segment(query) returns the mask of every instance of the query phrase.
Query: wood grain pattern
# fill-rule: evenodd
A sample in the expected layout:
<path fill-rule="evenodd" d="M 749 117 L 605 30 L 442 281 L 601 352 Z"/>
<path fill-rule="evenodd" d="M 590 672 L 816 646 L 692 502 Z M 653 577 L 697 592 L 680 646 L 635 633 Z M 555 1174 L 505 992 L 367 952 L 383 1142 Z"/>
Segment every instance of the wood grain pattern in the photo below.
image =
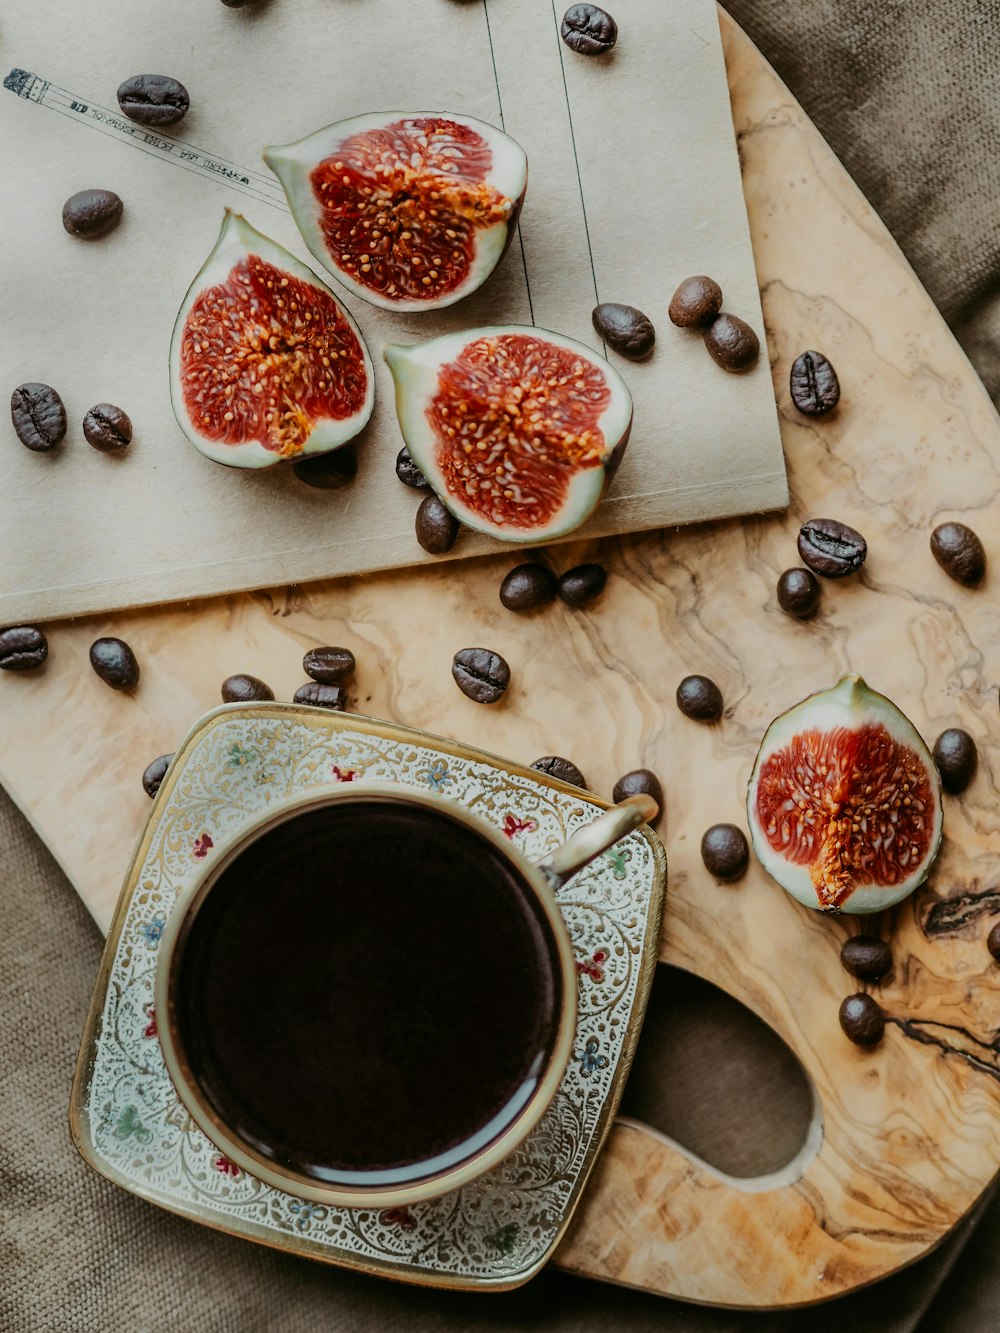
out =
<path fill-rule="evenodd" d="M 315 642 L 347 643 L 359 657 L 356 706 L 528 761 L 550 751 L 567 753 L 605 794 L 621 772 L 642 763 L 663 775 L 670 879 L 661 956 L 712 980 L 758 1012 L 792 1047 L 815 1083 L 823 1140 L 796 1180 L 739 1188 L 640 1125 L 616 1126 L 557 1262 L 569 1270 L 698 1301 L 757 1307 L 807 1303 L 854 1289 L 920 1257 L 971 1207 L 1000 1162 L 1000 978 L 984 947 L 987 925 L 1000 911 L 1000 801 L 992 757 L 1000 740 L 996 664 L 1000 632 L 991 586 L 970 592 L 947 581 L 927 549 L 933 523 L 959 516 L 978 530 L 995 565 L 1000 564 L 1000 426 L 985 392 L 888 234 L 760 55 L 723 15 L 732 95 L 794 505 L 788 515 L 721 523 L 558 550 L 559 567 L 597 555 L 612 571 L 607 594 L 585 615 L 556 606 L 524 619 L 502 611 L 495 594 L 509 559 L 348 580 L 76 623 L 53 632 L 51 663 L 41 678 L 0 679 L 0 774 L 68 871 L 100 923 L 108 923 L 125 862 L 147 807 L 138 779 L 146 760 L 171 747 L 231 671 L 252 670 L 288 698 L 301 679 L 300 654 Z M 754 867 L 739 886 L 717 885 L 700 866 L 700 833 L 715 820 L 742 821 L 743 794 L 757 744 L 771 716 L 852 669 L 897 701 L 929 740 L 946 726 L 964 725 L 980 743 L 981 772 L 965 797 L 946 801 L 944 850 L 929 886 L 876 924 L 891 935 L 898 965 L 880 993 L 890 1021 L 882 1047 L 866 1054 L 842 1038 L 836 1008 L 855 984 L 839 966 L 838 948 L 852 926 L 802 909 Z M 776 608 L 776 576 L 796 561 L 795 530 L 807 516 L 838 516 L 865 532 L 872 553 L 861 576 L 825 588 L 817 621 L 794 623 Z M 798 351 L 817 346 L 835 361 L 844 389 L 841 407 L 829 420 L 799 418 L 788 402 L 788 367 Z M 448 672 L 454 649 L 481 643 L 501 651 L 513 665 L 514 682 L 503 705 L 482 709 L 458 694 Z M 135 697 L 112 695 L 85 666 L 88 643 L 102 633 L 120 633 L 136 647 L 146 673 Z M 722 685 L 728 713 L 717 727 L 698 726 L 679 715 L 672 698 L 681 675 L 703 670 Z M 663 354 L 678 337 L 660 313 Z"/>

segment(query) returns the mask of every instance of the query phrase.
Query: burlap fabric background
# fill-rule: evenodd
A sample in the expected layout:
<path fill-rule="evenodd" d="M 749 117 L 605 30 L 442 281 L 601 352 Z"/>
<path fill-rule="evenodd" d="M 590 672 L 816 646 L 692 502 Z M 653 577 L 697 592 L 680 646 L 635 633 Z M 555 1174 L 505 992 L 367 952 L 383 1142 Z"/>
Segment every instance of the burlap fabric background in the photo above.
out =
<path fill-rule="evenodd" d="M 68 1139 L 66 1112 L 72 1068 L 100 952 L 100 937 L 70 886 L 12 804 L 0 793 L 0 1324 L 2 1333 L 42 1330 L 231 1333 L 316 1329 L 384 1333 L 394 1330 L 646 1330 L 909 1333 L 991 1333 L 1000 1326 L 1000 1283 L 994 1260 L 1000 1241 L 1000 1203 L 987 1206 L 976 1228 L 967 1224 L 936 1255 L 870 1291 L 802 1314 L 752 1316 L 703 1310 L 549 1272 L 508 1296 L 474 1297 L 406 1288 L 287 1258 L 174 1218 L 97 1179 L 78 1159 Z M 997 178 L 1000 155 L 1000 14 L 993 0 L 732 0 L 728 7 L 775 65 L 893 231 L 995 396 L 1000 394 L 1000 189 Z M 656 1005 L 628 1096 L 636 1109 L 722 1166 L 744 1173 L 767 1168 L 790 1156 L 806 1107 L 793 1072 L 755 1027 L 674 974 L 657 984 Z M 754 1070 L 755 1101 L 732 1123 L 727 1088 Z"/>

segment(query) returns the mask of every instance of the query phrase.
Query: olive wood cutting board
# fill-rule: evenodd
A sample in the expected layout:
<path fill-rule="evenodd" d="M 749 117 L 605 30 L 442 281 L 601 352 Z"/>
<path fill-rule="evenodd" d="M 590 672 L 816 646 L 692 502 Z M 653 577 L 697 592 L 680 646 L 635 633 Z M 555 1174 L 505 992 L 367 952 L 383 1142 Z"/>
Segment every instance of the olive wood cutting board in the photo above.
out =
<path fill-rule="evenodd" d="M 926 1253 L 974 1204 L 1000 1163 L 1000 976 L 983 942 L 992 916 L 1000 912 L 1000 796 L 993 758 L 1000 743 L 1000 624 L 991 585 L 970 592 L 949 581 L 928 552 L 930 528 L 948 517 L 970 521 L 1000 569 L 1000 424 L 982 386 L 886 230 L 761 55 L 723 13 L 732 102 L 792 496 L 790 512 L 559 548 L 558 567 L 596 556 L 611 569 L 607 593 L 585 614 L 556 605 L 527 618 L 504 612 L 496 594 L 510 557 L 300 586 L 54 626 L 45 673 L 0 679 L 0 776 L 52 849 L 101 925 L 106 927 L 148 803 L 138 781 L 147 760 L 173 747 L 232 671 L 260 674 L 286 699 L 301 681 L 301 653 L 317 643 L 347 644 L 357 653 L 356 709 L 453 736 L 525 762 L 550 751 L 570 756 L 604 795 L 622 772 L 641 764 L 659 771 L 665 786 L 669 883 L 660 957 L 713 981 L 767 1020 L 799 1057 L 815 1088 L 816 1121 L 798 1160 L 773 1177 L 743 1182 L 724 1177 L 643 1124 L 617 1123 L 556 1262 L 569 1270 L 694 1301 L 745 1307 L 782 1307 L 834 1297 L 880 1278 Z M 897 965 L 879 994 L 889 1019 L 883 1043 L 872 1052 L 853 1047 L 839 1032 L 837 1006 L 858 985 L 841 968 L 838 949 L 857 924 L 803 909 L 753 866 L 740 884 L 723 886 L 706 874 L 697 851 L 702 830 L 720 819 L 742 823 L 745 786 L 758 742 L 771 716 L 851 670 L 896 700 L 929 741 L 945 726 L 963 725 L 979 742 L 981 771 L 963 798 L 946 798 L 944 850 L 928 886 L 874 924 L 891 938 Z M 861 575 L 823 587 L 822 610 L 811 624 L 789 620 L 775 605 L 775 578 L 796 561 L 796 528 L 812 516 L 838 516 L 866 533 L 871 555 Z M 501 706 L 480 708 L 456 691 L 448 666 L 456 648 L 480 643 L 500 651 L 512 663 L 513 683 Z M 815 346 L 839 368 L 844 397 L 833 417 L 811 421 L 791 408 L 787 385 L 792 358 Z M 144 665 L 141 685 L 133 696 L 112 694 L 87 667 L 88 643 L 104 633 L 128 638 Z M 678 679 L 697 670 L 720 682 L 728 709 L 716 727 L 683 718 L 673 703 Z M 684 343 L 658 311 L 662 355 Z M 739 416 L 733 417 L 731 449 L 741 449 Z"/>

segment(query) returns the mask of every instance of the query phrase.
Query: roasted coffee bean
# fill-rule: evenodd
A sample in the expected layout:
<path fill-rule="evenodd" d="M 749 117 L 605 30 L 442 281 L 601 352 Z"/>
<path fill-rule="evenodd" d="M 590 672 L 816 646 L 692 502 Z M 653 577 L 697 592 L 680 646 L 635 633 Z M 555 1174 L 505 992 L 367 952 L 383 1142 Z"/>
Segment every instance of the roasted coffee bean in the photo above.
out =
<path fill-rule="evenodd" d="M 676 690 L 676 702 L 679 709 L 684 715 L 694 720 L 705 722 L 716 722 L 721 718 L 724 708 L 723 696 L 717 684 L 708 677 L 700 675 L 689 675 L 682 679 Z"/>
<path fill-rule="evenodd" d="M 221 696 L 224 703 L 246 703 L 273 700 L 275 696 L 272 689 L 263 681 L 250 674 L 239 673 L 230 676 L 223 681 L 221 687 Z"/>
<path fill-rule="evenodd" d="M 592 313 L 593 327 L 612 349 L 623 356 L 636 361 L 644 360 L 652 353 L 655 342 L 655 330 L 649 318 L 633 306 L 616 303 L 604 303 L 595 307 Z"/>
<path fill-rule="evenodd" d="M 123 201 L 115 192 L 102 189 L 86 189 L 78 192 L 69 197 L 64 204 L 62 212 L 62 221 L 65 230 L 72 236 L 88 240 L 101 238 L 111 232 L 120 222 L 123 212 Z"/>
<path fill-rule="evenodd" d="M 612 796 L 613 802 L 618 803 L 633 795 L 644 794 L 651 796 L 659 808 L 660 817 L 664 813 L 665 807 L 662 786 L 656 774 L 647 769 L 637 769 L 623 775 L 614 786 Z"/>
<path fill-rule="evenodd" d="M 51 386 L 35 382 L 28 382 L 16 387 L 11 396 L 11 419 L 20 442 L 32 451 L 43 452 L 53 449 L 65 437 L 67 426 L 66 410 L 59 395 Z"/>
<path fill-rule="evenodd" d="M 295 703 L 309 705 L 335 711 L 345 711 L 347 706 L 347 695 L 344 686 L 311 680 L 298 688 L 293 697 Z"/>
<path fill-rule="evenodd" d="M 174 753 L 160 755 L 148 765 L 142 776 L 142 785 L 147 795 L 151 798 L 155 797 L 161 785 L 170 764 L 174 757 Z"/>
<path fill-rule="evenodd" d="M 298 480 L 313 488 L 325 490 L 338 490 L 350 484 L 355 479 L 358 469 L 357 453 L 353 446 L 347 445 L 329 452 L 300 459 L 292 464 L 292 471 Z"/>
<path fill-rule="evenodd" d="M 417 510 L 415 521 L 415 531 L 418 543 L 426 551 L 435 555 L 447 553 L 454 547 L 461 525 L 434 493 L 426 495 Z"/>
<path fill-rule="evenodd" d="M 8 671 L 22 672 L 36 669 L 43 665 L 48 656 L 48 646 L 46 637 L 42 631 L 32 626 L 14 626 L 0 631 L 0 669 Z"/>
<path fill-rule="evenodd" d="M 517 566 L 506 575 L 501 585 L 499 595 L 502 605 L 511 611 L 524 612 L 534 610 L 551 602 L 556 597 L 557 581 L 555 574 L 546 566 L 540 563 L 528 562 Z"/>
<path fill-rule="evenodd" d="M 1000 962 L 1000 922 L 996 922 L 991 929 L 987 937 L 987 948 L 994 959 Z"/>
<path fill-rule="evenodd" d="M 430 490 L 430 484 L 420 470 L 410 454 L 408 449 L 405 445 L 397 455 L 395 466 L 396 475 L 403 484 L 411 488 L 421 490 Z"/>
<path fill-rule="evenodd" d="M 718 879 L 727 882 L 740 878 L 746 871 L 749 860 L 749 849 L 746 837 L 738 827 L 732 824 L 723 823 L 711 826 L 704 834 L 701 841 L 701 854 L 703 862 L 710 873 Z"/>
<path fill-rule="evenodd" d="M 190 99 L 186 88 L 177 80 L 168 76 L 152 74 L 135 75 L 124 81 L 117 90 L 117 99 L 122 112 L 136 123 L 152 127 L 164 127 L 180 121 L 189 109 Z"/>
<path fill-rule="evenodd" d="M 245 7 L 255 2 L 255 0 L 222 0 L 222 3 L 228 7 L 235 8 L 240 8 Z"/>
<path fill-rule="evenodd" d="M 452 666 L 452 675 L 461 691 L 476 703 L 495 704 L 504 694 L 510 682 L 510 667 L 499 654 L 484 648 L 465 648 L 455 654 Z"/>
<path fill-rule="evenodd" d="M 134 689 L 140 680 L 140 669 L 131 647 L 121 639 L 113 637 L 98 638 L 91 646 L 89 654 L 92 667 L 98 676 L 108 685 L 115 690 L 128 691 Z"/>
<path fill-rule="evenodd" d="M 109 403 L 99 403 L 88 411 L 83 421 L 83 429 L 85 437 L 94 448 L 102 452 L 115 453 L 125 450 L 132 440 L 132 424 L 129 417 L 121 408 Z"/>
<path fill-rule="evenodd" d="M 888 944 L 878 936 L 861 934 L 845 940 L 840 952 L 841 962 L 848 972 L 862 980 L 878 981 L 891 970 L 893 962 L 891 950 Z"/>
<path fill-rule="evenodd" d="M 800 530 L 798 538 L 798 551 L 803 562 L 816 574 L 829 579 L 841 578 L 854 572 L 864 564 L 867 554 L 867 545 L 863 536 L 854 529 L 837 520 L 820 518 L 807 521 Z"/>
<path fill-rule="evenodd" d="M 615 45 L 618 35 L 617 24 L 610 14 L 596 5 L 588 3 L 573 4 L 565 13 L 560 28 L 562 40 L 571 50 L 584 55 L 600 55 L 610 50 Z"/>
<path fill-rule="evenodd" d="M 588 786 L 586 779 L 580 769 L 569 760 L 559 756 L 549 755 L 536 760 L 529 766 L 533 769 L 546 774 L 560 781 L 586 790 Z"/>
<path fill-rule="evenodd" d="M 735 315 L 723 313 L 715 318 L 705 331 L 704 338 L 705 345 L 713 360 L 723 369 L 732 373 L 744 372 L 752 367 L 758 359 L 760 347 L 759 338 L 750 325 Z"/>
<path fill-rule="evenodd" d="M 720 313 L 723 299 L 723 291 L 717 282 L 705 275 L 695 275 L 682 281 L 675 291 L 668 308 L 669 319 L 677 326 L 688 327 L 710 324 Z"/>
<path fill-rule="evenodd" d="M 832 411 L 838 404 L 840 397 L 840 384 L 834 367 L 824 354 L 808 349 L 796 358 L 790 370 L 790 394 L 794 405 L 799 412 L 808 415 L 821 415 Z"/>
<path fill-rule="evenodd" d="M 783 572 L 779 578 L 777 586 L 777 597 L 779 605 L 788 615 L 804 620 L 813 616 L 818 608 L 820 600 L 820 586 L 817 579 L 808 569 L 793 567 Z"/>
<path fill-rule="evenodd" d="M 558 580 L 557 589 L 559 598 L 569 607 L 579 609 L 593 601 L 604 591 L 607 581 L 607 572 L 600 564 L 590 563 L 575 567 L 563 574 Z"/>
<path fill-rule="evenodd" d="M 846 1036 L 857 1045 L 868 1047 L 878 1044 L 884 1033 L 885 1021 L 882 1009 L 874 998 L 862 991 L 847 997 L 840 1006 L 839 1015 L 840 1024 Z"/>
<path fill-rule="evenodd" d="M 930 547 L 935 560 L 948 576 L 962 585 L 971 587 L 981 582 L 986 573 L 986 556 L 981 541 L 975 532 L 965 525 L 957 522 L 946 522 L 933 530 L 930 540 Z"/>
<path fill-rule="evenodd" d="M 965 731 L 958 728 L 950 728 L 940 733 L 933 747 L 933 758 L 938 769 L 944 790 L 950 794 L 960 794 L 969 786 L 977 770 L 978 756 L 975 740 Z"/>
<path fill-rule="evenodd" d="M 352 650 L 342 647 L 324 646 L 309 650 L 304 656 L 302 664 L 305 673 L 315 681 L 328 684 L 338 684 L 352 677 L 356 669 L 356 660 Z"/>

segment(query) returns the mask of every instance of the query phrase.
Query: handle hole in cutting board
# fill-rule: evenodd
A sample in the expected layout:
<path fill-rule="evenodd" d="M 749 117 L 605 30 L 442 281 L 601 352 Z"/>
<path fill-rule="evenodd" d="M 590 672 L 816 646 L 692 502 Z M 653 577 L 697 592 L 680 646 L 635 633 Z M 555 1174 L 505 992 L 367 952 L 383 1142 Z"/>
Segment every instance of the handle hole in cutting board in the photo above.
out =
<path fill-rule="evenodd" d="M 661 963 L 657 967 L 644 1025 L 618 1115 L 649 1126 L 719 1173 L 748 1183 L 796 1168 L 789 1178 L 796 1177 L 821 1140 L 821 1127 L 813 1085 L 794 1053 L 768 1024 L 740 1002 L 696 975 Z"/>

